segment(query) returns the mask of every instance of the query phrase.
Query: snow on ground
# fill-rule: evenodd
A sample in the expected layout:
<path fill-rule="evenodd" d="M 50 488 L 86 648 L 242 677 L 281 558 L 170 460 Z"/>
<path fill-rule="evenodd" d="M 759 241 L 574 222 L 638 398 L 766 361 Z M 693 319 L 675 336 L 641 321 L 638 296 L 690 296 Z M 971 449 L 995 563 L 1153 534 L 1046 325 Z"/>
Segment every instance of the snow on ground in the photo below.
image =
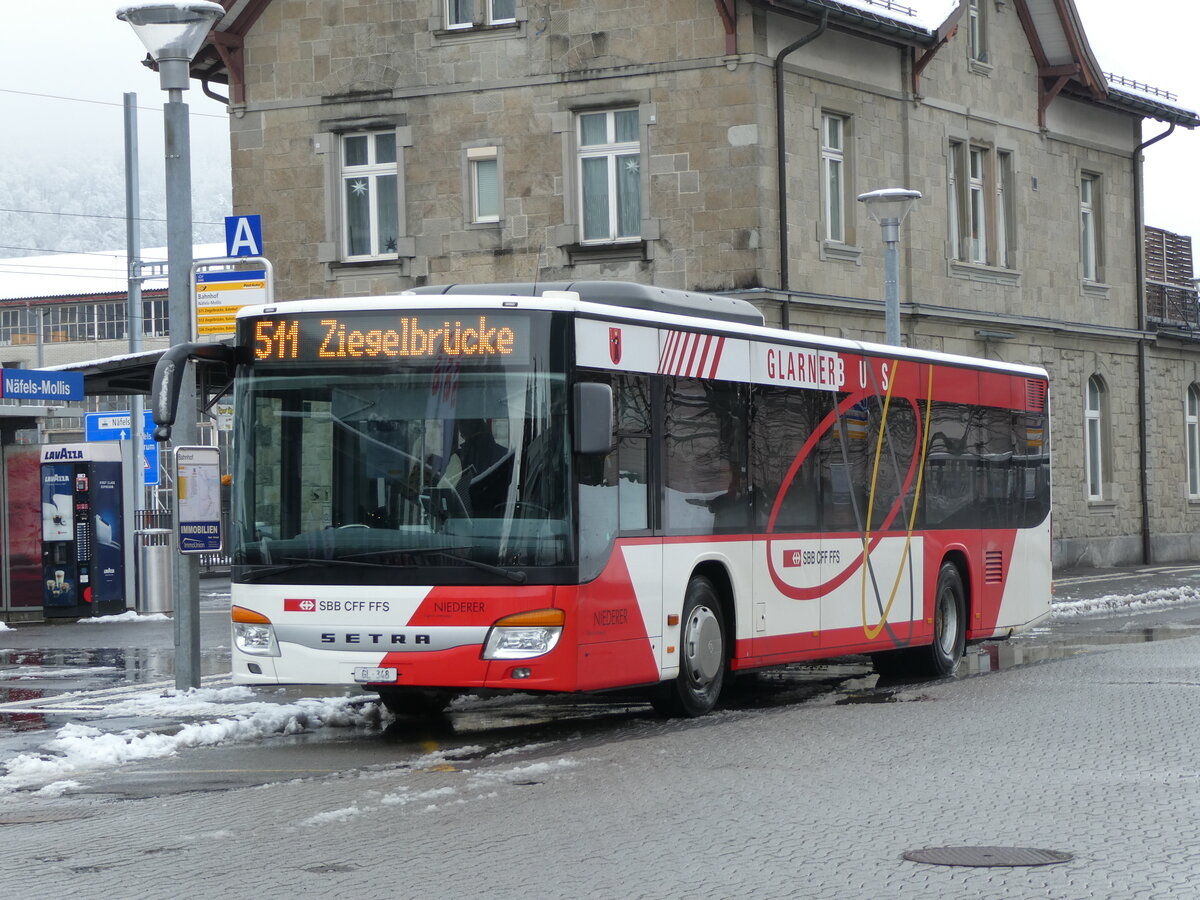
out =
<path fill-rule="evenodd" d="M 328 727 L 355 727 L 377 725 L 383 714 L 377 704 L 350 697 L 271 702 L 244 686 L 161 693 L 149 692 L 107 705 L 104 711 L 108 717 L 149 717 L 184 723 L 169 730 L 131 729 L 110 733 L 92 724 L 71 723 L 63 727 L 35 753 L 23 753 L 0 764 L 0 798 L 18 792 L 52 798 L 82 788 L 80 777 L 137 760 L 172 756 L 185 748 L 255 740 L 278 734 L 292 734 Z M 572 764 L 568 759 L 507 769 L 473 771 L 461 794 L 454 789 L 425 792 L 400 791 L 380 797 L 380 805 L 426 804 L 424 809 L 436 809 L 440 803 L 461 803 L 492 796 L 496 785 L 554 776 Z M 1200 602 L 1200 588 L 1184 586 L 1132 594 L 1114 594 L 1084 600 L 1054 602 L 1053 617 L 1066 618 L 1114 612 L 1149 612 L 1180 604 Z M 483 750 L 475 746 L 428 754 L 413 762 L 414 769 L 434 769 Z M 319 814 L 303 824 L 310 825 L 349 820 L 376 807 L 348 807 Z M 168 618 L 160 615 L 142 616 L 132 613 L 83 621 L 102 624 L 106 621 L 156 621 Z M 24 677 L 24 668 L 5 672 L 8 679 Z M 37 669 L 38 677 L 53 677 L 55 672 Z"/>
<path fill-rule="evenodd" d="M 96 625 L 118 623 L 141 622 L 167 622 L 172 621 L 170 617 L 162 613 L 150 614 L 140 614 L 132 610 L 116 615 L 80 618 L 78 622 L 83 624 Z"/>
<path fill-rule="evenodd" d="M 80 787 L 75 777 L 134 761 L 172 756 L 184 748 L 260 739 L 273 734 L 293 734 L 325 727 L 355 727 L 378 723 L 380 712 L 377 704 L 363 704 L 361 698 L 302 699 L 291 703 L 256 702 L 248 688 L 237 687 L 222 689 L 199 689 L 171 695 L 146 694 L 105 708 L 110 716 L 148 715 L 170 718 L 218 716 L 210 720 L 186 723 L 169 733 L 135 728 L 109 734 L 89 724 L 71 723 L 63 727 L 35 753 L 23 753 L 0 764 L 0 795 L 40 788 L 52 796 Z"/>
<path fill-rule="evenodd" d="M 1135 594 L 1113 594 L 1076 601 L 1057 601 L 1053 603 L 1052 611 L 1054 618 L 1066 618 L 1113 612 L 1149 612 L 1186 603 L 1194 603 L 1200 601 L 1200 588 L 1187 586 L 1157 589 Z"/>

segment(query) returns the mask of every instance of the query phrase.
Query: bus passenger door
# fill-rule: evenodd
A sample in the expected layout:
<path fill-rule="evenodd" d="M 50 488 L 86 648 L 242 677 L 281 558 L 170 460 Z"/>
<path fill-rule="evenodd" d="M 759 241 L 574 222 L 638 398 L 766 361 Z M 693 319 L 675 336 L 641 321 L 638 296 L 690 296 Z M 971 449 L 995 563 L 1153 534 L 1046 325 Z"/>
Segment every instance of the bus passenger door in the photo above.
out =
<path fill-rule="evenodd" d="M 830 438 L 820 430 L 828 427 L 832 401 L 829 392 L 778 386 L 756 386 L 752 403 L 750 467 L 754 499 L 755 530 L 759 536 L 754 545 L 752 633 L 748 654 L 765 663 L 799 657 L 818 649 L 822 625 L 821 608 L 825 580 L 821 528 L 822 485 L 820 475 L 820 461 Z"/>

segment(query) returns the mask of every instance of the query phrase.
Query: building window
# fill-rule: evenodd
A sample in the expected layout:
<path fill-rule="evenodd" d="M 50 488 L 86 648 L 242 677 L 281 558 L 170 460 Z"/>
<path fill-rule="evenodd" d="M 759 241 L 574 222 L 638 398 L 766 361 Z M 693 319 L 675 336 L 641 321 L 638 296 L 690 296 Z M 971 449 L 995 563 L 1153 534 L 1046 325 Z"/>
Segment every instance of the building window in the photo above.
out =
<path fill-rule="evenodd" d="M 1012 194 L 1012 153 L 1002 151 L 997 154 L 996 189 L 996 265 L 1003 267 L 1013 267 L 1014 264 L 1010 254 L 1012 218 L 1009 205 Z"/>
<path fill-rule="evenodd" d="M 475 223 L 495 223 L 500 221 L 501 196 L 497 147 L 485 147 L 467 149 L 468 171 L 468 189 L 470 196 L 470 220 Z"/>
<path fill-rule="evenodd" d="M 341 160 L 343 253 L 346 259 L 396 257 L 399 219 L 398 210 L 398 171 L 395 132 L 387 131 L 344 135 L 341 140 L 342 154 Z"/>
<path fill-rule="evenodd" d="M 641 209 L 641 154 L 639 138 L 639 118 L 637 108 L 578 114 L 578 145 L 579 185 L 583 243 L 613 242 L 638 239 L 640 235 Z"/>
<path fill-rule="evenodd" d="M 51 343 L 85 340 L 91 336 L 91 314 L 93 308 L 89 305 L 76 304 L 51 307 L 45 321 L 44 342 Z"/>
<path fill-rule="evenodd" d="M 0 344 L 28 343 L 32 342 L 24 339 L 31 329 L 25 325 L 24 310 L 20 308 L 0 310 Z"/>
<path fill-rule="evenodd" d="M 128 307 L 126 302 L 110 302 L 97 304 L 96 309 L 96 340 L 115 340 L 125 338 L 127 334 Z"/>
<path fill-rule="evenodd" d="M 1102 379 L 1097 375 L 1092 375 L 1087 382 L 1085 409 L 1085 457 L 1087 478 L 1088 500 L 1103 500 L 1103 488 L 1105 476 L 1104 441 L 1106 424 L 1105 420 L 1106 390 Z"/>
<path fill-rule="evenodd" d="M 446 29 L 465 29 L 480 26 L 491 25 L 510 24 L 515 22 L 516 4 L 515 0 L 446 0 Z"/>
<path fill-rule="evenodd" d="M 1188 499 L 1200 500 L 1200 386 L 1194 384 L 1189 386 L 1187 393 L 1185 420 L 1188 476 Z"/>
<path fill-rule="evenodd" d="M 978 0 L 970 0 L 968 15 L 968 48 L 969 58 L 972 62 L 986 64 L 990 61 L 987 47 L 987 29 L 986 14 L 983 3 Z"/>
<path fill-rule="evenodd" d="M 845 244 L 846 238 L 845 212 L 846 208 L 845 155 L 847 121 L 843 116 L 825 113 L 822 117 L 822 188 L 824 196 L 825 240 Z"/>
<path fill-rule="evenodd" d="M 1102 280 L 1101 271 L 1100 211 L 1099 206 L 1100 197 L 1099 176 L 1091 174 L 1083 174 L 1080 184 L 1080 218 L 1082 278 L 1087 281 L 1098 282 Z"/>
<path fill-rule="evenodd" d="M 993 151 L 986 147 L 953 140 L 949 145 L 948 166 L 948 225 L 951 258 L 962 262 L 1006 268 L 1014 268 L 1014 227 L 1013 154 L 1008 151 Z"/>
<path fill-rule="evenodd" d="M 968 207 L 969 213 L 969 261 L 986 264 L 988 260 L 986 191 L 985 178 L 987 151 L 977 147 L 970 147 L 969 154 Z"/>
<path fill-rule="evenodd" d="M 151 336 L 167 336 L 169 332 L 169 305 L 166 297 L 150 299 L 143 298 L 142 305 L 142 330 L 144 335 Z"/>

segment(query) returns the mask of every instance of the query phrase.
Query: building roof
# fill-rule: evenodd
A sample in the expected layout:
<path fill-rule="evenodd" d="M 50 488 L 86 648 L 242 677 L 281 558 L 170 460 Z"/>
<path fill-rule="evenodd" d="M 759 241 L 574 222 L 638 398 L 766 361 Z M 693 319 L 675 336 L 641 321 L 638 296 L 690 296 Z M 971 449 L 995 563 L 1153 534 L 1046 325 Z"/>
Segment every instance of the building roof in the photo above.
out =
<path fill-rule="evenodd" d="M 0 307 L 17 303 L 40 303 L 85 300 L 119 299 L 127 296 L 128 276 L 126 251 L 121 250 L 90 253 L 65 253 L 0 259 Z M 142 250 L 142 262 L 163 263 L 163 275 L 143 282 L 143 291 L 166 289 L 165 263 L 167 256 L 166 248 L 151 248 Z M 194 248 L 195 259 L 224 257 L 224 244 L 201 244 Z"/>

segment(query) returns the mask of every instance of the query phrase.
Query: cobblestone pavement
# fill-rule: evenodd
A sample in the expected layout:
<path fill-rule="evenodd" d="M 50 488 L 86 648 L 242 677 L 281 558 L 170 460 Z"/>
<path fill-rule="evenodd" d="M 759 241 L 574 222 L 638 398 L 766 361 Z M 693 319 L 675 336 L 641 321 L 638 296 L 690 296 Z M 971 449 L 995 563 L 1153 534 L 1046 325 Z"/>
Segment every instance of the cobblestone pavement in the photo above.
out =
<path fill-rule="evenodd" d="M 906 686 L 874 703 L 838 703 L 838 695 L 775 708 L 725 711 L 694 722 L 667 722 L 635 714 L 609 727 L 492 756 L 432 733 L 390 748 L 378 733 L 351 737 L 372 748 L 371 765 L 320 769 L 330 748 L 265 740 L 251 747 L 190 750 L 173 763 L 181 781 L 168 795 L 126 800 L 105 792 L 53 798 L 12 795 L 0 807 L 0 882 L 5 899 L 92 895 L 116 898 L 240 897 L 741 898 L 1200 898 L 1200 861 L 1194 848 L 1200 781 L 1194 735 L 1200 732 L 1200 636 L 1110 645 L 1079 655 L 956 680 Z M 1069 863 L 1039 867 L 965 868 L 912 863 L 900 856 L 907 850 L 948 846 L 1045 848 L 1074 854 Z M 187 792 L 188 776 L 252 765 L 267 769 L 280 763 L 279 779 L 258 787 Z M 291 765 L 304 750 L 312 751 L 313 775 Z M 140 763 L 147 776 L 168 763 Z"/>

